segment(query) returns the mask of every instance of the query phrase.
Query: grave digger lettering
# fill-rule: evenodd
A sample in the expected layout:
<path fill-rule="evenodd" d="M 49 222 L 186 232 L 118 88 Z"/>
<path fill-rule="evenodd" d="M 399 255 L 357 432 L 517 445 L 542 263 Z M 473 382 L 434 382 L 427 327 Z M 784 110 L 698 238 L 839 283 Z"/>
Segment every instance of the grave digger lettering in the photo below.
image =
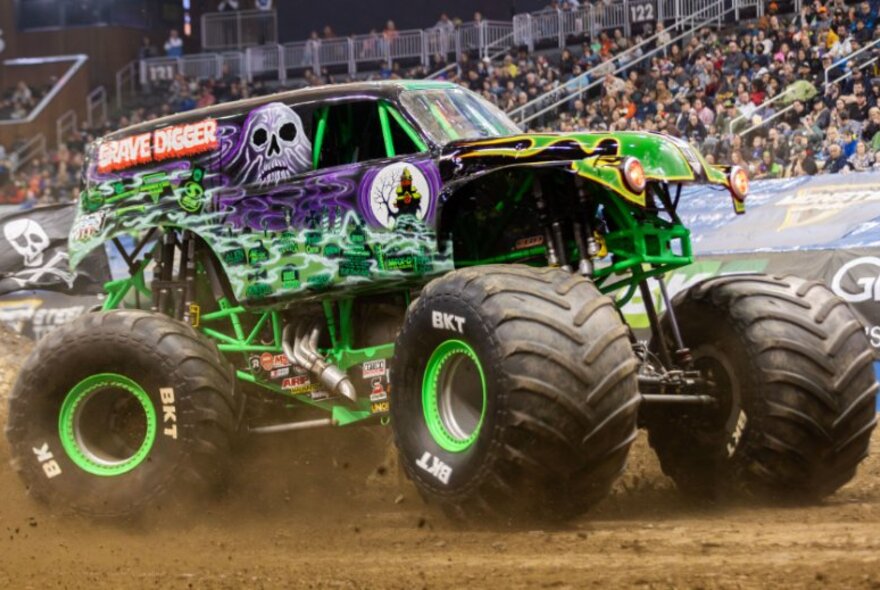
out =
<path fill-rule="evenodd" d="M 98 172 L 103 173 L 126 169 L 140 164 L 193 155 L 215 149 L 218 145 L 217 130 L 217 122 L 213 119 L 206 119 L 198 122 L 167 127 L 117 140 L 111 140 L 101 143 L 98 149 Z"/>

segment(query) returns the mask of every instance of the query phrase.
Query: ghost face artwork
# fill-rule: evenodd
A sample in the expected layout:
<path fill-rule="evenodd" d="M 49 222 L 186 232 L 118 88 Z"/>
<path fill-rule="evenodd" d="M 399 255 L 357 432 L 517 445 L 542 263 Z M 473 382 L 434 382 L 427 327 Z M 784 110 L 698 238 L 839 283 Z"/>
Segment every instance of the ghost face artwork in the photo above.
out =
<path fill-rule="evenodd" d="M 311 169 L 312 155 L 311 143 L 304 130 L 300 117 L 293 109 L 281 103 L 276 102 L 267 104 L 251 111 L 243 126 L 237 152 L 230 163 L 232 170 L 237 170 L 235 179 L 237 184 L 248 184 L 260 186 L 272 186 Z"/>

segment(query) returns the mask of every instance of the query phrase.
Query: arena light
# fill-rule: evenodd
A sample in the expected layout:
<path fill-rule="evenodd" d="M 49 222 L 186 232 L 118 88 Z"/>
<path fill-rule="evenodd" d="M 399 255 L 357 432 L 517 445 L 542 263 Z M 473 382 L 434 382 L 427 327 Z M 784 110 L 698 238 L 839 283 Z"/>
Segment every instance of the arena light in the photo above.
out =
<path fill-rule="evenodd" d="M 633 157 L 628 157 L 624 159 L 622 167 L 623 177 L 627 186 L 632 192 L 637 194 L 641 193 L 645 190 L 647 181 L 644 169 L 642 165 L 638 159 Z"/>
<path fill-rule="evenodd" d="M 745 198 L 748 192 L 749 186 L 749 179 L 746 170 L 739 166 L 735 166 L 731 168 L 729 175 L 729 180 L 731 189 L 736 197 L 741 200 Z"/>

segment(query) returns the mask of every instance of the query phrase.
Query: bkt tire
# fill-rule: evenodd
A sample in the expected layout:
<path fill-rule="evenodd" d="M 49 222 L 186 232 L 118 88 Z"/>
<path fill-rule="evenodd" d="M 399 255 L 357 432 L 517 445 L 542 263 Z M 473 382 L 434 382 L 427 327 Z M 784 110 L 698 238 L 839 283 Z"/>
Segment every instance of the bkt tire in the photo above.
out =
<path fill-rule="evenodd" d="M 165 500 L 217 487 L 224 480 L 231 439 L 235 435 L 238 404 L 231 367 L 214 345 L 187 325 L 167 317 L 141 311 L 127 310 L 85 315 L 45 336 L 24 364 L 10 398 L 7 434 L 15 467 L 32 495 L 55 508 L 100 518 L 136 515 L 148 506 L 163 505 Z"/>
<path fill-rule="evenodd" d="M 604 497 L 622 469 L 635 434 L 638 403 L 636 376 L 637 362 L 625 327 L 612 301 L 599 293 L 592 282 L 559 270 L 507 265 L 458 270 L 430 283 L 409 310 L 396 345 L 390 413 L 402 464 L 425 498 L 440 504 L 453 517 L 461 521 L 484 517 L 504 521 L 560 520 L 582 512 Z"/>
<path fill-rule="evenodd" d="M 742 275 L 709 279 L 676 296 L 673 303 L 685 345 L 692 349 L 697 367 L 714 382 L 720 403 L 714 411 L 682 411 L 679 407 L 644 414 L 650 443 L 655 449 L 663 469 L 686 494 L 712 499 L 738 494 L 782 500 L 811 501 L 830 495 L 853 477 L 860 461 L 867 455 L 870 436 L 876 421 L 875 399 L 878 387 L 873 369 L 873 355 L 862 326 L 848 305 L 822 284 L 793 277 Z"/>

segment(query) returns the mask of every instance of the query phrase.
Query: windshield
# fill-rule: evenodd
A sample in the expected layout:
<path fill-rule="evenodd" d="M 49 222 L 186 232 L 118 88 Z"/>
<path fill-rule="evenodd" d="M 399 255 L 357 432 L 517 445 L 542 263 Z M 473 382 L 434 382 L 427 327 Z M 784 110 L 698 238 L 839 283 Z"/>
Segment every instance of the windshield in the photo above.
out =
<path fill-rule="evenodd" d="M 454 140 L 489 138 L 521 133 L 520 129 L 499 109 L 477 95 L 462 88 L 408 90 L 401 93 L 401 102 L 408 112 L 418 121 L 421 128 L 436 143 L 441 145 Z"/>

